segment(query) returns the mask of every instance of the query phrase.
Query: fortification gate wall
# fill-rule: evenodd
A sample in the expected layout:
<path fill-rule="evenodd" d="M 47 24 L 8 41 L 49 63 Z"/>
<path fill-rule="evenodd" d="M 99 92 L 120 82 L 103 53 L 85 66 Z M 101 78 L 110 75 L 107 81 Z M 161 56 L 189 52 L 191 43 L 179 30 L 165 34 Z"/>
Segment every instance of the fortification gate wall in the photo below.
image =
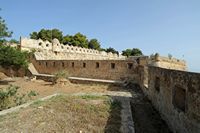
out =
<path fill-rule="evenodd" d="M 149 66 L 148 69 L 148 77 L 149 83 L 148 81 L 148 86 L 147 88 L 144 84 L 145 81 L 144 76 L 144 69 L 143 71 L 140 78 L 141 82 L 141 86 L 143 90 L 147 95 L 157 109 L 162 115 L 163 117 L 167 122 L 173 131 L 175 133 L 199 133 L 200 131 L 200 74 L 174 70 L 170 70 L 151 66 Z M 139 69 L 142 70 L 142 68 Z"/>
<path fill-rule="evenodd" d="M 127 78 L 130 78 L 138 82 L 138 72 L 137 63 L 131 60 L 37 60 L 33 59 L 32 62 L 36 69 L 39 73 L 48 74 L 54 74 L 59 71 L 66 70 L 69 74 L 69 76 L 79 77 L 88 78 L 100 79 L 117 80 L 123 80 Z"/>

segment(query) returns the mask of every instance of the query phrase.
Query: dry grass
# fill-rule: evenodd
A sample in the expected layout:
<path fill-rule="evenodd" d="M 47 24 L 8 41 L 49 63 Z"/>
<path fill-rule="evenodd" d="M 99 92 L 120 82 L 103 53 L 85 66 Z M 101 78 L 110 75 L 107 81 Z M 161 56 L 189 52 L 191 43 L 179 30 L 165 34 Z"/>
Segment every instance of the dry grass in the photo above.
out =
<path fill-rule="evenodd" d="M 81 131 L 84 133 L 87 132 L 100 132 L 98 133 L 104 132 L 115 133 L 119 132 L 121 124 L 121 119 L 120 115 L 121 107 L 119 102 L 113 101 L 107 96 L 93 96 L 89 95 L 81 96 L 69 96 L 61 95 L 63 96 L 58 96 L 50 99 L 50 100 L 44 102 L 38 101 L 33 104 L 29 107 L 19 111 L 19 112 L 4 116 L 0 118 L 0 131 L 3 132 L 68 132 L 77 133 Z"/>
<path fill-rule="evenodd" d="M 15 78 L 11 80 L 13 81 L 4 81 L 4 83 L 1 83 L 0 81 L 0 88 L 5 88 L 9 86 L 11 84 L 15 86 L 20 86 L 19 93 L 29 93 L 31 90 L 37 92 L 38 94 L 40 94 L 33 98 L 36 99 L 50 95 L 57 93 L 66 93 L 68 94 L 81 92 L 84 93 L 89 93 L 93 92 L 98 93 L 98 92 L 103 93 L 114 91 L 125 91 L 122 87 L 110 85 L 89 84 L 69 84 L 62 86 L 52 85 L 52 83 L 50 82 L 46 82 L 41 80 L 31 81 L 27 80 L 23 78 Z"/>

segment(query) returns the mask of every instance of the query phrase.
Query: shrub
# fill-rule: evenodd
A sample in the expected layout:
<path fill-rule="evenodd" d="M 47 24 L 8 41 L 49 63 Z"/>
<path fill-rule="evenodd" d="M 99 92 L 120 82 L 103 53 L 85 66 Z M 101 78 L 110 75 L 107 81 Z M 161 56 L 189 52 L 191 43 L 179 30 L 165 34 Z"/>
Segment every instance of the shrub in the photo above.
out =
<path fill-rule="evenodd" d="M 56 84 L 59 80 L 68 78 L 68 72 L 64 70 L 60 70 L 62 71 L 59 71 L 53 75 L 55 75 L 54 81 L 53 79 L 53 84 Z"/>
<path fill-rule="evenodd" d="M 10 87 L 9 85 L 9 87 L 5 89 L 1 89 L 0 92 L 0 100 L 1 98 L 0 103 L 0 110 L 5 109 L 9 107 L 9 104 L 11 104 L 11 96 L 12 98 L 15 94 L 16 96 L 17 91 L 19 88 L 19 87 L 11 85 Z"/>
<path fill-rule="evenodd" d="M 18 91 L 19 87 L 17 86 L 10 85 L 9 87 L 2 89 L 0 89 L 0 110 L 2 110 L 15 106 L 20 105 L 24 103 L 29 99 L 33 97 L 31 96 L 34 96 L 39 95 L 34 91 L 30 91 L 27 96 L 27 94 L 19 94 Z"/>
<path fill-rule="evenodd" d="M 62 71 L 58 71 L 56 74 L 55 72 L 55 76 L 58 80 L 58 78 L 67 78 L 68 76 L 68 72 L 64 70 L 60 70 Z"/>
<path fill-rule="evenodd" d="M 37 93 L 36 92 L 31 90 L 28 94 L 28 97 L 31 98 L 33 96 L 37 96 L 39 94 Z"/>
<path fill-rule="evenodd" d="M 0 45 L 0 65 L 2 65 L 4 67 L 8 67 L 13 66 L 18 69 L 21 67 L 26 68 L 28 67 L 28 59 L 29 53 L 25 51 L 26 52 L 23 52 L 18 49 L 8 46 Z"/>

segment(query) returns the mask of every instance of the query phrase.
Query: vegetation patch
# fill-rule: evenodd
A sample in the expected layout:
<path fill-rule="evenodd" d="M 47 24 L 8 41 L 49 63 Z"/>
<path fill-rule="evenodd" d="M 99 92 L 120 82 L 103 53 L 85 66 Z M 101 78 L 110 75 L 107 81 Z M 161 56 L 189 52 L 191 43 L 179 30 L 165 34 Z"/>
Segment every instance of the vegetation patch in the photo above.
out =
<path fill-rule="evenodd" d="M 0 121 L 0 130 L 3 132 L 14 132 L 12 131 L 19 132 L 29 131 L 38 132 L 78 132 L 82 131 L 83 133 L 88 132 L 111 132 L 116 133 L 120 132 L 121 122 L 121 103 L 117 101 L 112 100 L 108 97 L 104 96 L 93 96 L 89 95 L 83 96 L 73 96 L 59 95 L 61 96 L 56 96 L 46 101 L 38 101 L 33 104 L 29 107 L 19 111 L 15 119 L 11 119 L 9 116 L 5 116 L 5 124 L 4 121 Z M 93 101 L 97 101 L 96 103 Z"/>
<path fill-rule="evenodd" d="M 0 111 L 6 109 L 16 106 L 20 105 L 26 102 L 31 99 L 32 99 L 32 97 L 36 96 L 39 94 L 34 91 L 30 91 L 29 93 L 25 94 L 26 93 L 22 94 L 18 93 L 18 90 L 21 89 L 17 86 L 10 85 L 9 87 L 5 88 L 1 88 L 0 91 Z"/>

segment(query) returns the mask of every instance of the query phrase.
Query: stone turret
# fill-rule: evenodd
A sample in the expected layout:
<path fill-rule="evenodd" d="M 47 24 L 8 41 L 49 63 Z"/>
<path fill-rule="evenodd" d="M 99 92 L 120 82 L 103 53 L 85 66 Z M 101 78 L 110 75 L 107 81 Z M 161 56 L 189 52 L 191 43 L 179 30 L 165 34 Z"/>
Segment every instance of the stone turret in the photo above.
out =
<path fill-rule="evenodd" d="M 54 38 L 52 41 L 52 51 L 55 52 L 60 52 L 61 46 L 61 45 L 58 39 Z"/>

